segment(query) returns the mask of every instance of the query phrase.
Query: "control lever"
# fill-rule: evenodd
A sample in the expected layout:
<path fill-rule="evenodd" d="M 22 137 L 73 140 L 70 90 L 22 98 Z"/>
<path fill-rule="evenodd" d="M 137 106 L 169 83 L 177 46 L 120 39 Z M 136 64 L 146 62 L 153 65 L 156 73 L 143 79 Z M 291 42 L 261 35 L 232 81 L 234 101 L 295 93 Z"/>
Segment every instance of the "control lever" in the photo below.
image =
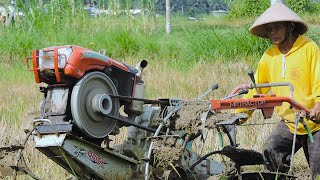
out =
<path fill-rule="evenodd" d="M 215 84 L 211 86 L 206 92 L 202 94 L 197 98 L 196 99 L 196 100 L 200 100 L 212 91 L 218 89 L 219 85 L 217 84 Z"/>
<path fill-rule="evenodd" d="M 225 97 L 220 99 L 221 100 L 231 99 L 232 98 L 239 95 L 246 94 L 249 92 L 248 89 L 240 89 L 237 93 L 229 95 Z"/>
<path fill-rule="evenodd" d="M 247 68 L 247 73 L 249 76 L 253 84 L 255 89 L 256 89 L 256 93 L 258 94 L 258 90 L 256 84 L 254 76 L 254 72 L 252 70 L 248 69 Z"/>

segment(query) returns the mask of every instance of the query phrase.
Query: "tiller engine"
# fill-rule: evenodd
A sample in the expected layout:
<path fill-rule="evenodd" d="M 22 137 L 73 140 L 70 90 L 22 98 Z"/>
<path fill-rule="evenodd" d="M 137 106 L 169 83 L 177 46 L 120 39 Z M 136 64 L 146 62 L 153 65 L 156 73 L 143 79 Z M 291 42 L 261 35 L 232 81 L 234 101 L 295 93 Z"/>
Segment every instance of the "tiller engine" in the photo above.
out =
<path fill-rule="evenodd" d="M 240 86 L 228 96 L 219 100 L 200 100 L 209 92 L 219 87 L 215 85 L 195 100 L 169 99 L 148 100 L 144 98 L 145 88 L 142 73 L 147 64 L 146 60 L 140 61 L 135 68 L 114 60 L 101 53 L 77 46 L 56 46 L 33 51 L 32 56 L 27 59 L 27 66 L 34 74 L 36 83 L 45 83 L 47 87 L 39 87 L 44 96 L 38 116 L 24 123 L 32 126 L 24 126 L 24 131 L 34 135 L 35 147 L 44 154 L 79 179 L 173 179 L 194 179 L 203 180 L 213 178 L 222 174 L 229 174 L 226 179 L 273 179 L 277 177 L 281 179 L 295 178 L 291 175 L 272 172 L 243 173 L 240 168 L 247 165 L 266 164 L 261 154 L 255 151 L 237 148 L 235 125 L 239 124 L 240 120 L 248 118 L 246 114 L 228 114 L 221 111 L 226 109 L 247 108 L 261 108 L 265 117 L 269 118 L 275 106 L 279 106 L 284 102 L 289 103 L 295 110 L 309 113 L 309 111 L 288 97 L 278 97 L 266 95 L 258 95 L 250 99 L 231 99 L 235 96 L 248 92 L 248 89 L 278 86 L 289 86 L 293 93 L 293 87 L 288 83 L 260 84 L 251 84 Z M 201 156 L 192 150 L 192 141 L 199 137 L 203 137 L 204 128 L 222 130 L 227 134 L 231 144 L 217 151 Z M 221 154 L 230 158 L 234 165 L 234 170 L 227 169 L 224 164 L 207 158 L 214 154 Z M 111 137 L 119 134 L 119 127 L 129 127 L 123 144 L 113 145 Z M 10 167 L 16 172 L 24 172 L 30 174 L 26 169 L 17 167 L 18 163 Z"/>
<path fill-rule="evenodd" d="M 41 87 L 40 91 L 45 95 L 41 105 L 41 114 L 31 122 L 36 135 L 34 139 L 37 149 L 79 179 L 157 179 L 165 175 L 164 170 L 168 164 L 154 164 L 155 158 L 153 154 L 147 159 L 147 154 L 151 141 L 158 139 L 165 140 L 161 136 L 167 132 L 174 137 L 167 140 L 175 147 L 177 140 L 181 147 L 174 156 L 179 163 L 185 166 L 175 168 L 181 171 L 198 159 L 198 155 L 190 150 L 186 151 L 183 147 L 184 140 L 175 138 L 188 136 L 183 130 L 176 131 L 165 124 L 163 128 L 157 128 L 165 118 L 172 119 L 173 110 L 177 111 L 181 100 L 173 99 L 150 100 L 144 99 L 145 87 L 142 77 L 143 69 L 148 65 L 146 60 L 140 61 L 134 68 L 114 60 L 101 53 L 77 46 L 60 46 L 46 48 L 39 50 L 34 50 L 31 57 L 26 60 L 29 70 L 33 71 L 36 83 L 46 83 L 47 87 Z M 214 161 L 203 161 L 189 173 L 196 177 L 207 177 L 224 172 L 222 164 Z M 110 136 L 116 136 L 123 125 L 128 127 L 126 142 L 111 147 Z M 161 169 L 153 169 L 145 175 L 146 164 L 163 168 Z M 208 112 L 210 103 L 206 102 L 204 106 L 204 113 Z M 198 136 L 199 132 L 190 135 L 189 140 Z M 184 159 L 180 158 L 181 152 L 185 154 Z M 146 139 L 155 135 L 160 135 L 150 139 Z M 184 177 L 191 176 L 185 173 Z"/>

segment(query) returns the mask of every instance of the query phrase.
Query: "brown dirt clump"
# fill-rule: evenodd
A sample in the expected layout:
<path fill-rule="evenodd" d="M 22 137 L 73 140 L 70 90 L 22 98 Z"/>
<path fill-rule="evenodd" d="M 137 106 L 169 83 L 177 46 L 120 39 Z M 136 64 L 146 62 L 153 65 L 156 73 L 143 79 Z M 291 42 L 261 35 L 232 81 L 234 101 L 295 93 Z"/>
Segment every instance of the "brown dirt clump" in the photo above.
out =
<path fill-rule="evenodd" d="M 205 116 L 204 118 L 206 118 L 208 111 L 209 113 L 210 102 L 208 101 L 184 101 L 181 108 L 177 113 L 177 118 L 175 122 L 175 129 L 179 130 L 183 130 L 189 135 L 193 135 L 198 134 L 202 124 L 202 117 Z"/>
<path fill-rule="evenodd" d="M 235 115 L 233 114 L 232 114 L 225 112 L 217 112 L 219 113 L 210 114 L 207 120 L 206 121 L 206 127 L 210 129 L 215 127 L 217 123 L 219 123 L 225 120 L 229 119 Z"/>
<path fill-rule="evenodd" d="M 15 166 L 16 166 L 16 164 L 18 153 L 20 149 L 23 149 L 23 147 L 18 145 L 12 145 L 14 146 L 0 147 L 0 177 L 5 176 L 11 175 L 13 171 L 12 167 Z"/>
<path fill-rule="evenodd" d="M 181 143 L 177 142 L 177 139 L 171 136 L 162 136 L 164 137 L 159 137 L 153 140 L 153 147 L 154 157 L 156 164 L 157 167 L 160 167 L 166 169 L 171 169 L 170 167 L 176 163 L 180 158 L 183 152 L 183 146 Z"/>
<path fill-rule="evenodd" d="M 19 150 L 24 148 L 22 144 L 22 140 L 18 133 L 15 134 L 18 136 L 12 136 L 8 133 L 3 133 L 3 136 L 0 137 L 0 178 L 4 176 L 12 175 L 13 169 L 12 167 L 16 166 Z M 4 125 L 4 126 L 0 128 L 1 132 L 7 132 L 11 130 L 8 126 Z M 17 165 L 20 166 L 20 163 Z"/>

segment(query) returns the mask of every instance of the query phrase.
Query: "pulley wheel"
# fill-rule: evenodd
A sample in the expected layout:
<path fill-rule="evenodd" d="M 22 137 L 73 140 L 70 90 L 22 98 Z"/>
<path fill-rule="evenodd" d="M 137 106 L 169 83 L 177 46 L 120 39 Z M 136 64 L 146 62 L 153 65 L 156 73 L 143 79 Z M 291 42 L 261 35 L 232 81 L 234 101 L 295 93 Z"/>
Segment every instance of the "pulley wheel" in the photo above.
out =
<path fill-rule="evenodd" d="M 108 95 L 118 95 L 116 88 L 111 79 L 106 75 L 100 72 L 92 72 L 87 74 L 81 79 L 77 82 L 72 91 L 71 98 L 71 110 L 74 122 L 87 137 L 94 138 L 103 138 L 107 136 L 114 128 L 116 124 L 116 121 L 105 116 L 107 115 L 118 116 L 119 112 L 119 100 L 116 98 L 112 98 Z"/>

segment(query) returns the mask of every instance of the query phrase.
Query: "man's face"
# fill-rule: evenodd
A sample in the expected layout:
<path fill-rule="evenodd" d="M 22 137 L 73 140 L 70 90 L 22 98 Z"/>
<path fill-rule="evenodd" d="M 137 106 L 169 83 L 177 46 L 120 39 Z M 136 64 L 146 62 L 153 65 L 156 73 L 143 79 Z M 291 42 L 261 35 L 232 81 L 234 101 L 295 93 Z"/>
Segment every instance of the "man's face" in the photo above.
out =
<path fill-rule="evenodd" d="M 288 33 L 287 29 L 288 27 L 287 22 L 273 22 L 275 23 L 270 23 L 266 25 L 266 29 L 268 33 L 268 37 L 272 43 L 278 45 L 286 38 L 286 34 Z"/>

